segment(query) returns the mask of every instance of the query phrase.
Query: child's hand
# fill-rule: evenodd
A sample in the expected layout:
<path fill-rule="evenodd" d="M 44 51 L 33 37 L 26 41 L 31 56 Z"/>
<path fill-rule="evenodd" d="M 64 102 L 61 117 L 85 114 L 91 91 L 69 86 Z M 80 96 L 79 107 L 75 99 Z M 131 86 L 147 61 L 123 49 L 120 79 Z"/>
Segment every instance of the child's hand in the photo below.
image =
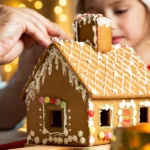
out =
<path fill-rule="evenodd" d="M 54 23 L 53 23 L 35 11 L 27 8 L 14 8 L 6 6 L 0 5 L 0 64 L 4 64 L 10 62 L 20 55 L 25 47 L 30 45 L 36 42 L 43 46 L 44 47 L 46 47 L 51 43 L 50 36 L 56 36 L 61 37 L 68 40 L 68 36 L 59 28 L 59 26 Z"/>

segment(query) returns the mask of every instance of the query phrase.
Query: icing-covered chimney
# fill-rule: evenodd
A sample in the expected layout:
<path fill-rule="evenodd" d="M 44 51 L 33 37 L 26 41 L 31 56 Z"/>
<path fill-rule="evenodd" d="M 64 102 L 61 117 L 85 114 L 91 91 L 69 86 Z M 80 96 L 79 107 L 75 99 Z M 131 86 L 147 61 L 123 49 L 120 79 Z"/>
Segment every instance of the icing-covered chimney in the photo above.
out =
<path fill-rule="evenodd" d="M 98 52 L 107 52 L 111 50 L 112 42 L 112 35 L 111 20 L 108 18 L 102 16 L 104 15 L 98 14 L 78 14 L 75 19 L 74 22 L 74 28 L 75 40 L 81 42 L 85 42 L 89 44 Z"/>

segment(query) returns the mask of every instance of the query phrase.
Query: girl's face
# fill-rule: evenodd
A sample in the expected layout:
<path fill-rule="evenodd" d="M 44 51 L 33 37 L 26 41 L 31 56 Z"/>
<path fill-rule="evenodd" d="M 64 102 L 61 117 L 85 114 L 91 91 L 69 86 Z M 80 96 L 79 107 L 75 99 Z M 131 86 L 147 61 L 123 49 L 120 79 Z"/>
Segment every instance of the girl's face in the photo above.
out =
<path fill-rule="evenodd" d="M 85 12 L 90 13 L 100 13 L 104 15 L 104 16 L 112 19 L 112 38 L 113 44 L 118 44 L 118 43 L 122 44 L 126 44 L 133 47 L 134 48 L 138 48 L 136 47 L 141 46 L 142 42 L 143 41 L 147 39 L 149 34 L 149 19 L 147 18 L 147 14 L 146 9 L 142 3 L 137 0 L 85 0 Z"/>

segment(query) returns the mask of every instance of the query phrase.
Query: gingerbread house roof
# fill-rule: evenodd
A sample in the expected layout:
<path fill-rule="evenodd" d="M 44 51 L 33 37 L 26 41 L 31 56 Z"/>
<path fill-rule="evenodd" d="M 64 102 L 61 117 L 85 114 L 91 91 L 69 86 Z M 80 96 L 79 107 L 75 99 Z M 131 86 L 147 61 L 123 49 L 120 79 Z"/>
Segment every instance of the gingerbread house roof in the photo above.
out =
<path fill-rule="evenodd" d="M 40 69 L 47 57 L 53 57 L 55 56 L 50 56 L 50 52 L 53 48 L 63 57 L 63 61 L 67 62 L 68 65 L 77 77 L 90 96 L 94 99 L 99 98 L 97 99 L 104 98 L 127 98 L 150 97 L 150 73 L 147 68 L 145 64 L 141 61 L 139 57 L 137 57 L 133 49 L 127 46 L 123 46 L 119 45 L 112 46 L 112 51 L 105 53 L 97 52 L 89 45 L 83 42 L 65 41 L 60 40 L 56 39 L 45 52 L 36 66 L 25 87 L 23 91 L 24 97 L 28 87 L 32 82 L 35 78 L 36 74 Z"/>

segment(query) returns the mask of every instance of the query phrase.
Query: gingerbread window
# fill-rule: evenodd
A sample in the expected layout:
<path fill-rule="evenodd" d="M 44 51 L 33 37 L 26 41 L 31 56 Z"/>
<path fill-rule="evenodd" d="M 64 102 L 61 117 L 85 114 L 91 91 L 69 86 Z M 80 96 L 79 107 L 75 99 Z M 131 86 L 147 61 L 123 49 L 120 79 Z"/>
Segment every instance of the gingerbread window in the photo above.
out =
<path fill-rule="evenodd" d="M 49 111 L 50 115 L 49 113 L 50 119 L 49 117 L 50 121 L 50 127 L 57 127 L 62 128 L 62 110 L 51 110 Z"/>
<path fill-rule="evenodd" d="M 112 114 L 113 108 L 112 106 L 105 104 L 107 105 L 101 106 L 100 107 L 99 117 L 100 127 L 112 127 L 112 122 L 113 118 Z"/>
<path fill-rule="evenodd" d="M 121 111 L 123 112 L 122 116 L 123 120 L 122 122 L 122 126 L 127 126 L 132 125 L 132 119 L 133 109 L 129 108 L 125 108 Z"/>
<path fill-rule="evenodd" d="M 136 104 L 135 104 L 134 100 L 122 100 L 119 104 L 118 115 L 119 117 L 119 121 L 118 126 L 120 127 L 125 126 L 136 125 L 137 122 L 136 117 L 137 112 L 136 108 Z"/>
<path fill-rule="evenodd" d="M 148 122 L 148 107 L 140 107 L 140 122 Z"/>
<path fill-rule="evenodd" d="M 100 118 L 101 126 L 110 126 L 110 110 L 101 110 L 101 114 L 100 115 L 101 117 Z"/>
<path fill-rule="evenodd" d="M 149 120 L 150 111 L 149 113 L 150 103 L 150 101 L 146 100 L 145 101 L 141 101 L 139 104 L 139 108 L 138 106 L 139 110 L 138 108 L 139 114 L 139 120 L 137 121 L 142 122 L 148 122 Z"/>
<path fill-rule="evenodd" d="M 49 131 L 53 132 L 58 131 L 62 132 L 64 128 L 64 110 L 63 108 L 59 108 L 55 106 L 51 105 L 50 105 L 46 107 L 46 119 L 45 121 L 46 127 Z"/>

